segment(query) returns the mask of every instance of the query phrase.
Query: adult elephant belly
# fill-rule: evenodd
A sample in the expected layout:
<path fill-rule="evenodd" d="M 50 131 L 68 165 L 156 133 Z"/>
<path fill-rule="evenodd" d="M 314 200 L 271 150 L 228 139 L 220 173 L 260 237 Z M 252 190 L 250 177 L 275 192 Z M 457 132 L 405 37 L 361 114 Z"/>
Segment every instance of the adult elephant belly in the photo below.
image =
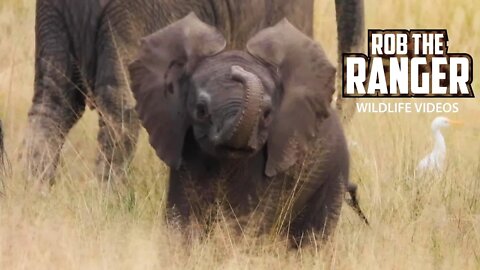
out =
<path fill-rule="evenodd" d="M 203 21 L 217 28 L 224 36 L 227 41 L 227 48 L 234 49 L 243 49 L 247 40 L 263 28 L 273 25 L 285 17 L 304 33 L 311 37 L 313 33 L 314 0 L 299 0 L 295 1 L 285 0 L 247 0 L 243 1 L 229 0 L 117 0 L 112 0 L 107 10 L 106 14 L 111 24 L 121 36 L 136 43 L 142 37 L 148 35 L 185 16 L 192 11 Z"/>
<path fill-rule="evenodd" d="M 217 27 L 222 33 L 227 41 L 227 48 L 234 49 L 243 49 L 248 39 L 264 28 L 275 24 L 285 17 L 295 26 L 310 37 L 313 35 L 313 20 L 314 0 L 298 0 L 294 1 L 288 0 L 261 0 L 257 1 L 247 0 L 243 1 L 231 0 L 209 0 L 213 13 L 213 17 L 205 17 L 200 15 L 199 18 Z"/>

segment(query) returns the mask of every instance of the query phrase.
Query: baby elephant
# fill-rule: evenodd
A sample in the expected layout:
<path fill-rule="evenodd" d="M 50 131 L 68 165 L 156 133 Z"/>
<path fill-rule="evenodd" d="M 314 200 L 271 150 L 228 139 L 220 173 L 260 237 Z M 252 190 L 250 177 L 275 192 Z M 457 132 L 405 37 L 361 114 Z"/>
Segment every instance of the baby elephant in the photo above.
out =
<path fill-rule="evenodd" d="M 182 19 L 142 39 L 138 57 L 129 67 L 134 95 L 137 102 L 136 108 L 157 155 L 171 168 L 167 204 L 169 217 L 183 225 L 208 223 L 213 212 L 222 209 L 222 214 L 231 215 L 243 231 L 252 231 L 256 234 L 273 233 L 286 234 L 298 242 L 311 234 L 324 240 L 334 231 L 340 212 L 349 177 L 349 156 L 342 128 L 336 113 L 330 106 L 334 91 L 335 69 L 328 60 L 322 48 L 284 19 L 274 26 L 260 31 L 247 42 L 245 51 L 225 51 L 226 41 L 217 29 L 202 22 L 191 13 Z"/>

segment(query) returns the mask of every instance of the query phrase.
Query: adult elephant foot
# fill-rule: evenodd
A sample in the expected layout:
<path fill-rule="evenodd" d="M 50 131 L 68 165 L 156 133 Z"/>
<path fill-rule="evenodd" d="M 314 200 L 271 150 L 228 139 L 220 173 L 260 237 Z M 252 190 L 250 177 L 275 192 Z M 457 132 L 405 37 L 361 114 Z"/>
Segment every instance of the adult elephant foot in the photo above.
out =
<path fill-rule="evenodd" d="M 59 75 L 50 73 L 46 76 L 41 78 L 37 78 L 32 106 L 29 113 L 27 130 L 25 131 L 26 136 L 23 143 L 25 148 L 25 159 L 27 175 L 27 180 L 34 183 L 44 189 L 48 189 L 50 185 L 54 184 L 56 168 L 60 157 L 60 153 L 67 135 L 69 131 L 82 115 L 85 107 L 85 100 L 82 91 L 77 90 L 79 87 L 74 76 L 69 79 L 62 78 L 66 75 Z"/>
<path fill-rule="evenodd" d="M 29 122 L 24 141 L 25 153 L 25 162 L 27 173 L 27 182 L 33 182 L 35 187 L 44 192 L 48 190 L 50 186 L 54 184 L 56 168 L 59 161 L 60 153 L 66 137 L 67 133 L 83 112 L 82 106 L 77 106 L 76 110 L 67 110 L 62 113 L 48 108 L 45 104 L 34 104 L 29 115 Z"/>
<path fill-rule="evenodd" d="M 59 153 L 61 149 L 64 139 L 54 126 L 52 130 L 41 123 L 43 119 L 37 119 L 35 116 L 29 119 L 29 127 L 26 134 L 32 134 L 26 137 L 24 142 L 26 149 L 26 163 L 28 175 L 27 176 L 28 181 L 39 182 L 48 182 L 49 184 L 53 184 L 55 172 L 59 157 Z"/>
<path fill-rule="evenodd" d="M 97 176 L 101 181 L 115 184 L 123 182 L 127 174 L 129 165 L 132 159 L 138 136 L 139 122 L 133 108 L 132 102 L 128 102 L 128 99 L 123 99 L 121 94 L 127 92 L 120 88 L 108 86 L 97 89 L 99 94 L 96 98 L 96 105 L 100 115 L 99 124 L 100 129 L 97 138 L 99 145 L 99 151 L 97 155 L 96 166 L 96 172 Z M 121 98 L 121 101 L 115 100 Z"/>

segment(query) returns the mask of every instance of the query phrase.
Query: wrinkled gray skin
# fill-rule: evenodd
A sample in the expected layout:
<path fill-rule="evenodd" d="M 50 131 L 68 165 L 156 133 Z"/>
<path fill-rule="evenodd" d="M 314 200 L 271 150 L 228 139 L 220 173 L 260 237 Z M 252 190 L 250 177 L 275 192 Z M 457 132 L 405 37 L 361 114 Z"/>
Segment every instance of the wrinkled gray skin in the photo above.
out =
<path fill-rule="evenodd" d="M 204 21 L 217 27 L 226 39 L 229 48 L 242 48 L 249 37 L 264 27 L 272 25 L 285 16 L 297 27 L 308 35 L 312 36 L 313 10 L 313 0 L 267 0 L 249 1 L 215 0 L 37 0 L 36 25 L 36 46 L 35 81 L 33 103 L 29 113 L 29 122 L 26 141 L 26 157 L 30 179 L 37 180 L 52 181 L 65 137 L 74 124 L 80 119 L 87 104 L 99 112 L 99 128 L 98 137 L 99 147 L 96 172 L 101 179 L 117 178 L 124 175 L 125 169 L 131 159 L 137 139 L 139 124 L 133 108 L 134 104 L 126 77 L 126 66 L 137 51 L 139 38 L 148 35 L 193 11 Z M 349 11 L 343 7 L 353 2 L 362 4 L 363 0 L 349 0 L 336 2 L 338 9 L 348 11 L 337 13 L 338 20 L 344 22 L 356 22 L 357 11 Z M 340 42 L 346 40 L 343 35 L 362 36 L 361 26 L 356 28 L 357 32 L 346 31 L 340 34 Z M 340 48 L 354 46 L 350 42 Z"/>
<path fill-rule="evenodd" d="M 311 240 L 308 236 L 314 235 L 320 239 L 325 239 L 334 232 L 346 190 L 353 191 L 352 200 L 356 204 L 355 185 L 348 185 L 349 169 L 349 154 L 339 119 L 330 105 L 335 88 L 335 70 L 320 46 L 285 19 L 260 31 L 248 40 L 243 50 L 231 49 L 219 30 L 202 22 L 194 13 L 144 38 L 137 57 L 129 66 L 137 112 L 159 157 L 171 168 L 167 205 L 170 222 L 178 222 L 184 227 L 194 224 L 207 225 L 217 217 L 219 205 L 223 216 L 231 218 L 243 232 L 266 233 L 285 233 L 298 243 Z"/>
<path fill-rule="evenodd" d="M 364 20 L 364 8 L 363 1 L 353 0 L 335 0 L 337 25 L 337 33 L 344 33 L 339 35 L 338 50 L 340 52 L 338 56 L 338 70 L 343 70 L 343 62 L 342 53 L 358 53 L 365 52 L 365 44 L 363 32 L 365 31 Z M 347 122 L 352 118 L 355 111 L 355 107 L 356 99 L 348 98 L 350 99 L 343 99 L 341 85 L 343 80 L 341 71 L 337 73 L 338 80 L 337 95 L 335 104 L 337 109 L 341 111 L 342 118 Z"/>

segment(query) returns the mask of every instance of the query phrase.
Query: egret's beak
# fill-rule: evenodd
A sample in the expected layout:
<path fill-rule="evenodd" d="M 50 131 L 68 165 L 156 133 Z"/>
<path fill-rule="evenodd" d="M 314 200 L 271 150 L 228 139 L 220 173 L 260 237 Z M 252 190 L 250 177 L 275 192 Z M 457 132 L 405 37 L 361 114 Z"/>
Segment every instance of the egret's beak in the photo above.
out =
<path fill-rule="evenodd" d="M 449 124 L 456 125 L 463 125 L 464 123 L 463 121 L 448 119 Z"/>

